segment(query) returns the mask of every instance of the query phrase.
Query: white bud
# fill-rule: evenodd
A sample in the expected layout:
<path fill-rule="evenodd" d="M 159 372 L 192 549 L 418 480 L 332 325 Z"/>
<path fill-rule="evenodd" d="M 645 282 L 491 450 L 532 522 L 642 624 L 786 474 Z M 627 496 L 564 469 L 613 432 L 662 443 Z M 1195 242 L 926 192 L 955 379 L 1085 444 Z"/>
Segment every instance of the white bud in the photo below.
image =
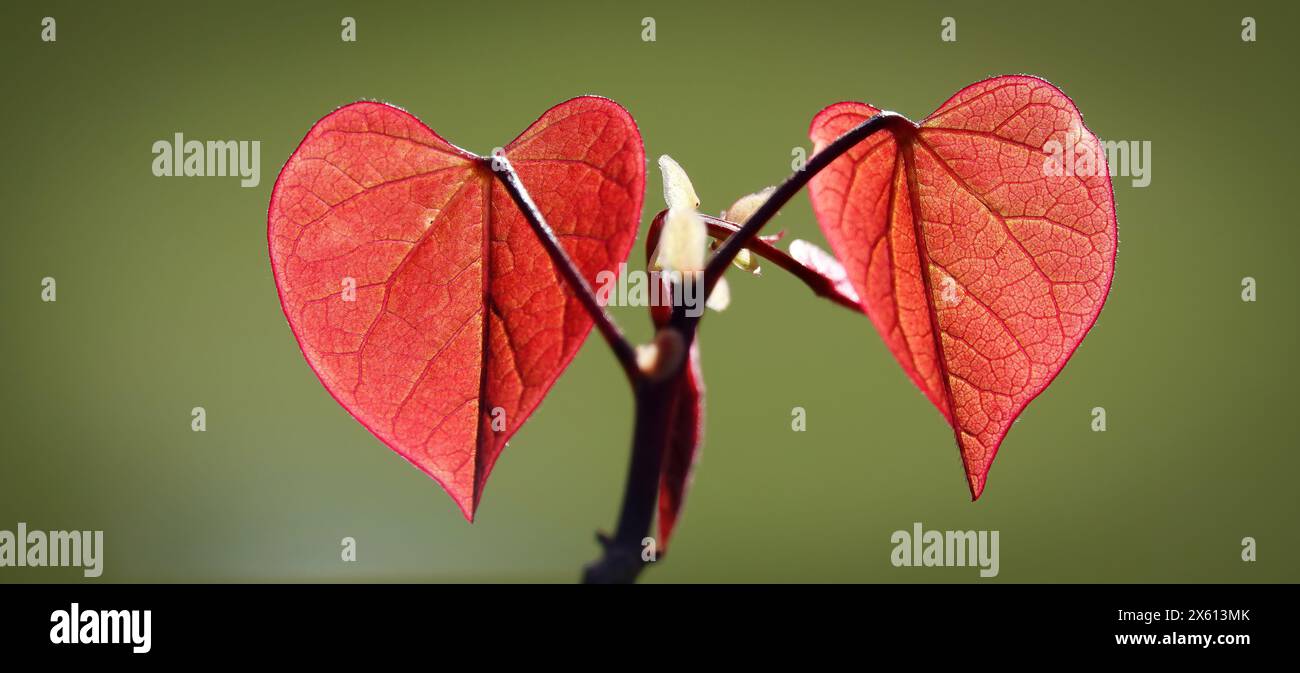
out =
<path fill-rule="evenodd" d="M 741 197 L 724 213 L 723 217 L 733 223 L 744 224 L 753 214 L 769 197 L 776 187 L 767 187 L 761 191 Z"/>
<path fill-rule="evenodd" d="M 654 343 L 636 346 L 637 365 L 639 369 L 653 380 L 661 380 L 667 375 L 675 371 L 680 364 L 685 355 L 685 343 L 680 332 L 672 328 L 665 328 L 656 333 Z"/>
<path fill-rule="evenodd" d="M 637 345 L 635 348 L 636 361 L 639 369 L 644 372 L 651 372 L 659 359 L 658 348 L 654 343 Z"/>
<path fill-rule="evenodd" d="M 760 273 L 761 269 L 755 264 L 753 256 L 749 249 L 743 247 L 738 253 L 733 262 L 734 265 L 743 270 L 750 271 L 756 274 Z"/>
<path fill-rule="evenodd" d="M 670 209 L 666 215 L 657 251 L 656 264 L 661 268 L 686 273 L 702 271 L 705 266 L 707 243 L 707 227 L 696 211 Z"/>
<path fill-rule="evenodd" d="M 704 270 L 708 239 L 707 228 L 697 211 L 699 200 L 687 174 L 670 156 L 660 156 L 659 163 L 663 178 L 665 200 L 668 206 L 654 263 L 661 268 L 688 273 Z"/>
<path fill-rule="evenodd" d="M 730 305 L 731 296 L 728 283 L 725 278 L 719 277 L 715 286 L 706 301 L 706 307 L 718 312 L 724 311 Z"/>
<path fill-rule="evenodd" d="M 732 265 L 737 268 L 757 276 L 762 274 L 762 269 L 757 259 L 748 248 L 742 248 L 732 261 Z"/>
<path fill-rule="evenodd" d="M 663 180 L 665 203 L 669 209 L 697 210 L 700 205 L 700 201 L 687 174 L 677 162 L 667 155 L 662 155 L 658 161 Z"/>

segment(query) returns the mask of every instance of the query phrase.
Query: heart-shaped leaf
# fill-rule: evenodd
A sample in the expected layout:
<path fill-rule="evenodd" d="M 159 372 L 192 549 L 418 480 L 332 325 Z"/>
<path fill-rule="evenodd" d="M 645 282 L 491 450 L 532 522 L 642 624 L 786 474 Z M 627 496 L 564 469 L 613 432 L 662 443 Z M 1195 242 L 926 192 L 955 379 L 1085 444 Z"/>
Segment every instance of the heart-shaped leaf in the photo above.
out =
<path fill-rule="evenodd" d="M 1104 151 L 1069 98 L 1050 83 L 1030 76 L 1005 76 L 982 81 L 960 91 L 920 124 L 901 123 L 873 135 L 833 162 L 811 181 L 810 197 L 821 227 L 876 328 L 907 374 L 953 426 L 973 499 L 982 494 L 990 466 L 1005 435 L 1026 405 L 1053 381 L 1096 320 L 1111 286 L 1118 240 L 1113 196 Z M 837 137 L 880 111 L 867 104 L 845 102 L 823 109 L 812 122 L 810 134 L 818 151 Z M 1074 166 L 1092 166 L 1091 175 L 1061 170 L 1061 152 L 1075 152 Z"/>
<path fill-rule="evenodd" d="M 269 252 L 283 310 L 307 361 L 334 398 L 385 444 L 439 482 L 471 521 L 490 472 L 505 445 L 539 403 L 582 344 L 594 322 L 559 275 L 534 232 L 490 170 L 489 161 L 450 144 L 410 114 L 382 103 L 360 102 L 341 108 L 317 122 L 290 158 L 276 181 L 269 209 Z M 636 124 L 623 108 L 604 98 L 580 97 L 551 108 L 503 150 L 588 283 L 626 259 L 636 235 L 644 192 L 645 154 Z"/>

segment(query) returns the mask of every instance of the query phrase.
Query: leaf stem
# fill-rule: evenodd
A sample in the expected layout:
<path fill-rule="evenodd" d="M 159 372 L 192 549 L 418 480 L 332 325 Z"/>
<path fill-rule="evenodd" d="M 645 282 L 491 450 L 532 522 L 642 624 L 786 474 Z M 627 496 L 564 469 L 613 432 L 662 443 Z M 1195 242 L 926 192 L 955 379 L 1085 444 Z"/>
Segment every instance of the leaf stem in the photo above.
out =
<path fill-rule="evenodd" d="M 841 292 L 830 279 L 800 262 L 784 251 L 760 237 L 754 237 L 745 244 L 745 248 L 765 259 L 799 279 L 816 295 L 856 312 L 862 311 L 862 306 L 856 299 Z M 733 235 L 741 228 L 739 224 L 723 219 L 701 214 L 710 236 L 716 240 L 723 241 Z M 646 250 L 653 250 L 657 242 L 662 226 L 666 210 L 660 212 L 652 221 L 647 237 Z"/>
<path fill-rule="evenodd" d="M 566 252 L 554 231 L 547 223 L 508 159 L 502 154 L 482 158 L 513 200 L 529 223 L 555 266 L 577 297 L 607 342 L 623 369 L 629 381 L 634 384 L 643 376 L 638 367 L 634 348 L 605 309 L 598 301 L 589 283 Z"/>
<path fill-rule="evenodd" d="M 888 111 L 881 111 L 843 134 L 816 154 L 799 170 L 794 173 L 776 188 L 769 197 L 734 234 L 727 238 L 710 259 L 705 269 L 705 291 L 707 295 L 742 248 L 746 247 L 749 243 L 778 211 L 817 174 L 840 156 L 877 131 L 887 126 L 902 123 L 911 126 L 911 122 L 901 115 Z"/>

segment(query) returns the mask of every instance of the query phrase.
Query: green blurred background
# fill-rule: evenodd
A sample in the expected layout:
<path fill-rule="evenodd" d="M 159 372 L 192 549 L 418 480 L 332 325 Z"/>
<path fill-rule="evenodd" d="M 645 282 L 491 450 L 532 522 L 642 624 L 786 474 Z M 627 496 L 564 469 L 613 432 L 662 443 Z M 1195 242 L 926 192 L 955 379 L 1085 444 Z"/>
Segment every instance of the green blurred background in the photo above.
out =
<path fill-rule="evenodd" d="M 708 394 L 706 446 L 671 553 L 644 581 L 1054 582 L 1297 581 L 1297 289 L 1295 195 L 1297 8 L 1289 3 L 705 3 L 657 1 L 637 3 L 235 3 L 185 8 L 173 3 L 8 3 L 0 10 L 4 60 L 2 333 L 4 394 L 0 460 L 0 529 L 104 529 L 104 581 L 572 581 L 596 552 L 593 531 L 613 526 L 627 463 L 632 401 L 612 356 L 593 337 L 501 458 L 472 527 L 435 483 L 387 449 L 332 400 L 303 361 L 278 305 L 266 252 L 265 211 L 277 170 L 316 119 L 355 99 L 381 99 L 406 108 L 452 141 L 482 154 L 508 141 L 553 103 L 591 92 L 619 100 L 638 120 L 650 158 L 669 152 L 689 170 L 707 212 L 783 178 L 815 112 L 836 100 L 859 99 L 920 119 L 962 86 L 995 74 L 1033 72 L 1063 87 L 1101 138 L 1152 141 L 1152 184 L 1142 190 L 1115 179 L 1121 241 L 1115 286 L 1099 322 L 1054 385 L 1027 409 L 1003 445 L 982 500 L 971 504 L 949 428 L 896 365 L 867 320 L 819 299 L 773 268 L 759 278 L 733 274 L 733 308 L 708 317 L 701 337 Z M 981 581 L 973 568 L 892 568 L 890 533 L 920 520 L 929 529 L 1000 529 L 1001 575 Z M 154 178 L 150 145 L 178 131 L 193 139 L 262 140 L 261 185 L 243 190 L 235 178 Z M 0 568 L 0 582 L 84 581 L 78 569 Z M 773 224 L 824 245 L 802 195 Z M 614 317 L 639 341 L 650 335 L 644 310 L 623 308 Z M 649 174 L 645 222 L 662 206 L 657 169 Z M 357 18 L 358 42 L 340 41 L 341 17 Z M 41 17 L 57 18 L 57 43 L 40 41 Z M 957 19 L 958 42 L 939 41 L 942 17 Z M 1258 302 L 1240 301 L 1242 277 L 1258 279 Z M 1244 15 L 1258 19 L 1258 43 L 1240 40 Z M 42 277 L 57 278 L 58 302 L 40 301 Z M 791 432 L 791 407 L 807 409 L 808 432 Z M 207 432 L 191 432 L 191 407 L 207 408 Z M 358 562 L 340 561 L 342 537 L 357 539 Z M 1108 431 L 1090 431 L 1092 407 L 1106 407 Z M 1244 536 L 1258 540 L 1258 562 L 1240 560 Z M 656 19 L 657 41 L 641 41 L 642 17 Z"/>

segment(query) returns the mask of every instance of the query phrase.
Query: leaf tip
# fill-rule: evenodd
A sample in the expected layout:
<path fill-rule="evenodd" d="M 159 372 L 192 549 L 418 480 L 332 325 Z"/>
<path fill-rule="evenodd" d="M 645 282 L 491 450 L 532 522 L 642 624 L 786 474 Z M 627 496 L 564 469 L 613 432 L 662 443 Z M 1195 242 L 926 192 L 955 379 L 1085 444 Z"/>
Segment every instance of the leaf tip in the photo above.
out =
<path fill-rule="evenodd" d="M 445 489 L 451 497 L 462 515 L 468 524 L 473 524 L 475 520 L 477 505 L 477 499 L 473 497 L 466 497 L 456 494 L 449 490 Z"/>

